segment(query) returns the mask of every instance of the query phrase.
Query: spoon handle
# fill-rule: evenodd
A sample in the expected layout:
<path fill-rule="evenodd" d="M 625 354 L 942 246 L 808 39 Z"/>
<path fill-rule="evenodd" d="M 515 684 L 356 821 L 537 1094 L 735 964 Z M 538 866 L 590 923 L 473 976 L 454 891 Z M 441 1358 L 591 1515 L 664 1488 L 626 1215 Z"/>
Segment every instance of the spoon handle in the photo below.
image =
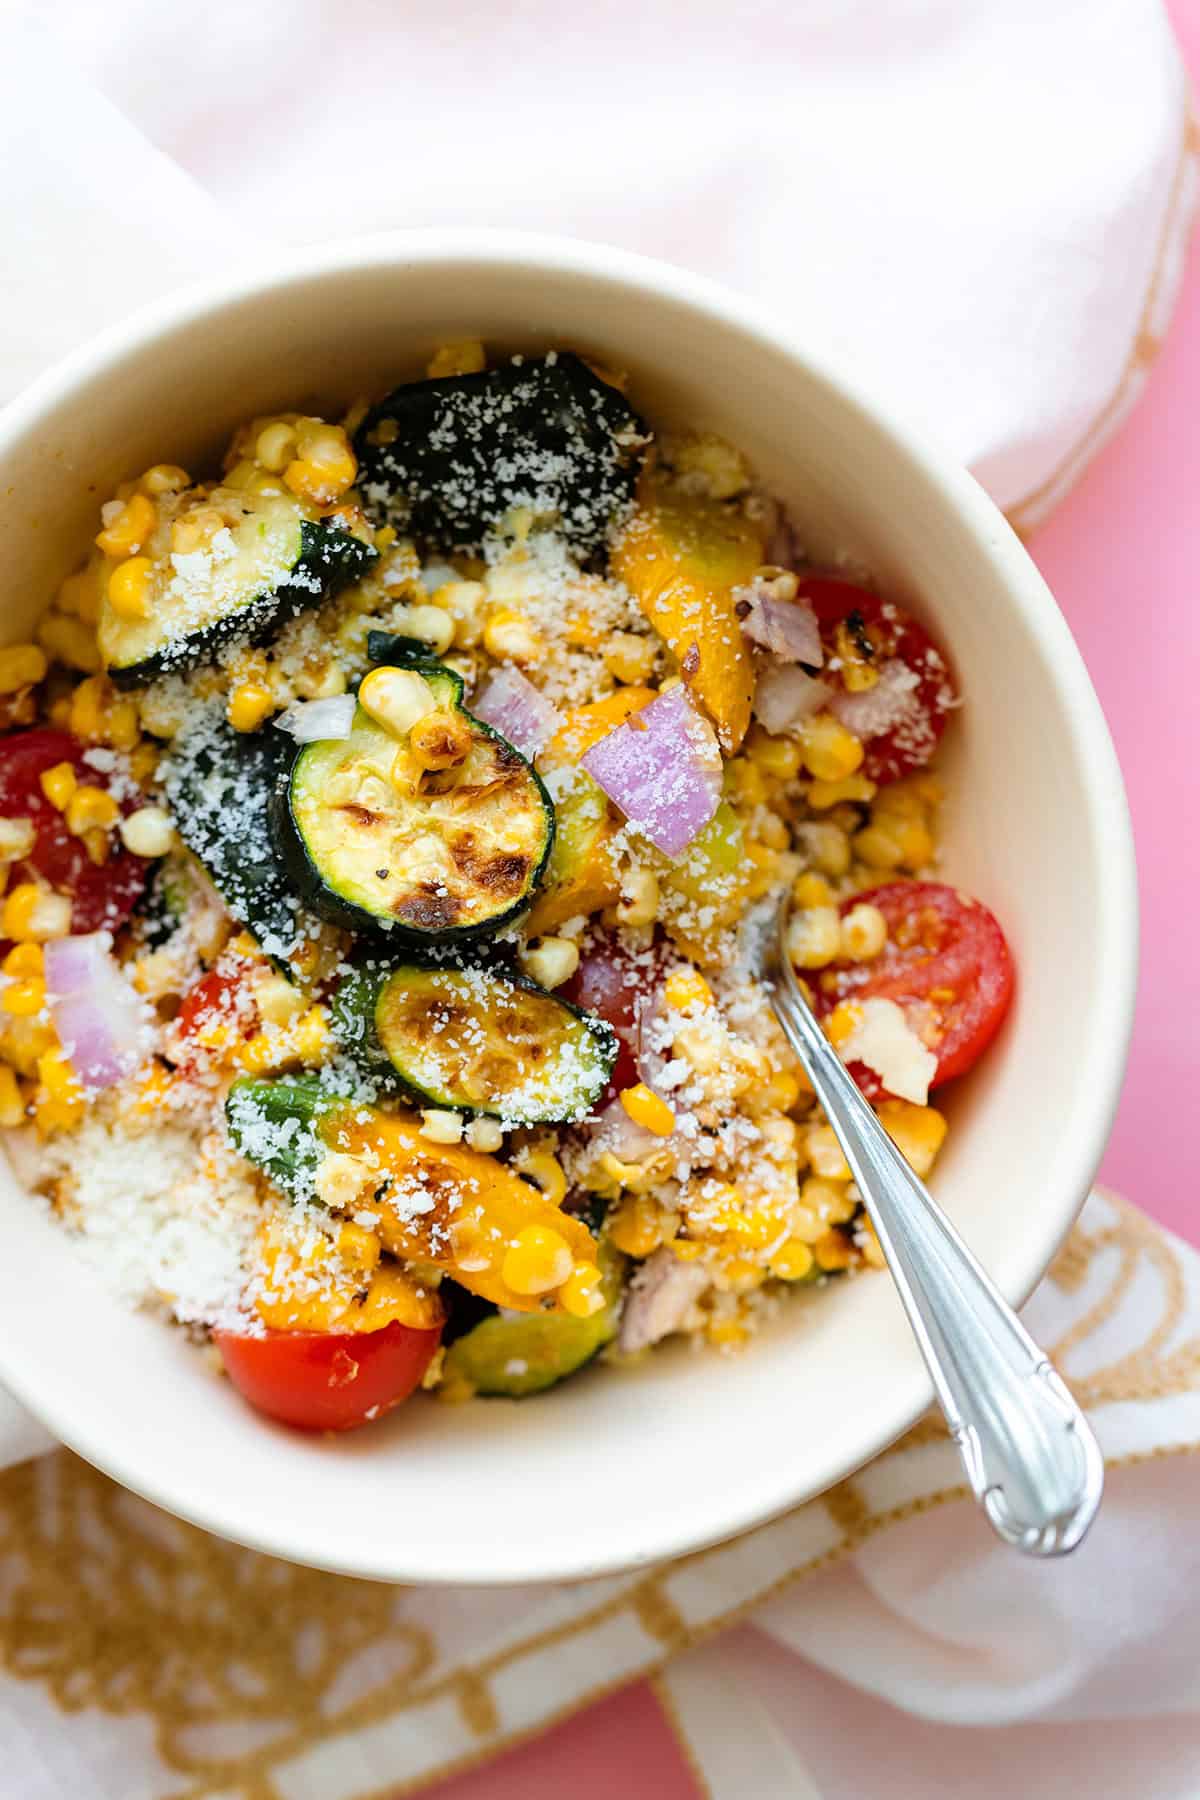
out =
<path fill-rule="evenodd" d="M 973 1491 L 998 1535 L 1007 1543 L 1034 1556 L 1065 1554 L 1081 1541 L 1096 1513 L 1103 1486 L 1103 1462 L 1095 1437 L 1070 1392 L 924 1186 L 901 1156 L 824 1034 L 800 992 L 785 955 L 775 971 L 773 999 L 783 1029 L 804 1066 L 854 1176 L 896 1284 Z"/>

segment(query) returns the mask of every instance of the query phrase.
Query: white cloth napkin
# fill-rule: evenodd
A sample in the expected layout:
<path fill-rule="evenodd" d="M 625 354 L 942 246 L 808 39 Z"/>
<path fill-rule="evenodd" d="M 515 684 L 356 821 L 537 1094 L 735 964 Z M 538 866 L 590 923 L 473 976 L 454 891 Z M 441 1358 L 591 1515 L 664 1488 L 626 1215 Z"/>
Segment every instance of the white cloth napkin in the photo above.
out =
<path fill-rule="evenodd" d="M 83 336 L 178 282 L 282 242 L 414 223 L 524 224 L 607 240 L 686 263 L 746 290 L 832 349 L 972 466 L 1022 528 L 1042 517 L 1125 413 L 1169 316 L 1196 185 L 1183 72 L 1159 4 L 1145 0 L 747 0 L 740 6 L 615 0 L 586 14 L 543 0 L 508 9 L 445 0 L 436 8 L 384 7 L 370 0 L 211 0 L 203 15 L 147 0 L 56 0 L 9 10 L 0 73 L 0 182 L 6 231 L 0 400 Z M 168 1522 L 60 1453 L 0 1475 L 0 1724 L 8 1788 L 24 1800 L 187 1793 L 194 1800 L 353 1800 L 475 1757 L 669 1657 L 660 1689 L 720 1800 L 959 1793 L 1182 1797 L 1200 1758 L 1194 1514 L 1200 1426 L 1200 1260 L 1133 1214 L 1094 1199 L 1070 1251 L 1030 1305 L 1031 1322 L 1082 1386 L 1110 1461 L 1110 1495 L 1091 1540 L 1069 1564 L 1034 1569 L 995 1549 L 970 1508 L 952 1500 L 958 1472 L 950 1448 L 928 1429 L 820 1501 L 735 1544 L 652 1574 L 556 1590 L 396 1592 L 286 1568 Z M 0 1394 L 0 1466 L 49 1447 L 45 1433 Z M 314 1650 L 314 1631 L 341 1645 L 353 1692 Z M 756 1626 L 701 1643 L 755 1607 Z"/>

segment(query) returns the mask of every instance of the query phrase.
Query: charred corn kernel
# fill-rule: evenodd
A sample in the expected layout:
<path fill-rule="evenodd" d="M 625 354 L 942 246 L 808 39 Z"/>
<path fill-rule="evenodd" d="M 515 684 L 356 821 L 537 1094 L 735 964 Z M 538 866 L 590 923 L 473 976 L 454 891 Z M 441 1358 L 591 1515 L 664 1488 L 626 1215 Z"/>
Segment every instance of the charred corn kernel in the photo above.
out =
<path fill-rule="evenodd" d="M 395 629 L 402 635 L 411 637 L 425 645 L 436 655 L 440 656 L 448 650 L 455 639 L 456 621 L 443 606 L 434 604 L 419 604 L 409 608 L 396 623 Z"/>
<path fill-rule="evenodd" d="M 745 745 L 745 754 L 768 776 L 785 781 L 795 778 L 799 771 L 801 762 L 801 747 L 793 738 L 771 735 L 757 725 L 751 731 Z"/>
<path fill-rule="evenodd" d="M 151 496 L 155 496 L 182 491 L 188 487 L 190 480 L 188 472 L 180 466 L 161 463 L 150 467 L 141 478 L 141 484 Z"/>
<path fill-rule="evenodd" d="M 852 1001 L 841 1001 L 823 1021 L 823 1030 L 830 1041 L 837 1049 L 849 1039 L 862 1021 L 862 1009 Z"/>
<path fill-rule="evenodd" d="M 621 1091 L 620 1099 L 623 1109 L 633 1122 L 657 1136 L 667 1137 L 675 1130 L 675 1114 L 669 1104 L 644 1083 L 638 1083 Z"/>
<path fill-rule="evenodd" d="M 876 1108 L 880 1121 L 914 1172 L 923 1177 L 929 1173 L 946 1136 L 948 1127 L 945 1117 L 934 1108 L 896 1099 L 883 1101 Z"/>
<path fill-rule="evenodd" d="M 434 1143 L 448 1145 L 460 1143 L 463 1133 L 464 1122 L 461 1115 L 447 1109 L 424 1109 L 421 1114 L 420 1135 Z"/>
<path fill-rule="evenodd" d="M 502 607 L 494 613 L 483 628 L 483 644 L 488 653 L 498 660 L 511 661 L 520 664 L 536 663 L 544 653 L 545 645 L 542 637 L 522 613 Z"/>
<path fill-rule="evenodd" d="M 354 1208 L 371 1178 L 370 1169 L 363 1159 L 340 1152 L 329 1152 L 322 1159 L 313 1178 L 314 1189 L 319 1201 L 334 1210 Z"/>
<path fill-rule="evenodd" d="M 117 558 L 124 558 L 133 554 L 148 540 L 157 522 L 157 510 L 153 501 L 144 494 L 134 493 L 124 504 L 114 517 L 104 524 L 94 541 L 105 554 Z"/>
<path fill-rule="evenodd" d="M 251 680 L 239 684 L 231 690 L 226 709 L 229 723 L 237 731 L 247 733 L 256 730 L 274 710 L 274 700 L 270 687 L 263 682 Z"/>
<path fill-rule="evenodd" d="M 41 945 L 34 942 L 16 944 L 3 959 L 3 973 L 15 979 L 34 976 L 41 977 L 44 972 L 44 953 Z"/>
<path fill-rule="evenodd" d="M 656 655 L 655 645 L 649 637 L 625 631 L 614 631 L 607 633 L 602 643 L 601 656 L 605 666 L 617 681 L 630 685 L 644 684 L 652 673 Z"/>
<path fill-rule="evenodd" d="M 422 676 L 414 671 L 390 667 L 380 667 L 368 674 L 360 686 L 358 697 L 359 703 L 367 713 L 397 739 L 406 736 L 418 722 L 438 709 L 432 689 Z"/>
<path fill-rule="evenodd" d="M 294 427 L 286 421 L 278 420 L 263 428 L 256 437 L 254 449 L 255 460 L 265 469 L 273 473 L 282 473 L 295 456 L 297 439 Z"/>
<path fill-rule="evenodd" d="M 659 907 L 659 882 L 653 871 L 646 869 L 634 869 L 627 872 L 621 883 L 621 899 L 614 909 L 617 923 L 627 926 L 648 925 L 654 921 Z"/>
<path fill-rule="evenodd" d="M 870 903 L 860 903 L 850 909 L 841 922 L 841 955 L 854 961 L 870 961 L 882 952 L 887 940 L 887 921 L 880 909 Z"/>
<path fill-rule="evenodd" d="M 68 831 L 73 835 L 82 836 L 95 828 L 105 832 L 115 825 L 120 815 L 120 809 L 114 797 L 104 789 L 86 784 L 77 788 L 66 804 L 64 815 Z"/>
<path fill-rule="evenodd" d="M 61 612 L 75 616 L 94 624 L 99 617 L 100 593 L 94 570 L 90 566 L 69 576 L 60 586 L 57 596 L 57 606 Z"/>
<path fill-rule="evenodd" d="M 521 1176 L 532 1182 L 552 1205 L 559 1206 L 565 1198 L 567 1190 L 566 1176 L 561 1164 L 552 1151 L 542 1148 L 525 1148 L 514 1160 L 513 1166 Z"/>
<path fill-rule="evenodd" d="M 835 1134 L 830 1126 L 816 1123 L 808 1128 L 805 1139 L 807 1154 L 815 1175 L 821 1178 L 838 1181 L 849 1181 L 851 1173 Z"/>
<path fill-rule="evenodd" d="M 483 343 L 478 339 L 464 339 L 443 344 L 437 348 L 427 365 L 426 374 L 428 379 L 439 379 L 444 377 L 480 373 L 486 369 L 486 357 Z"/>
<path fill-rule="evenodd" d="M 290 1023 L 304 1010 L 305 1000 L 301 991 L 283 977 L 272 973 L 265 975 L 253 984 L 252 991 L 255 1004 L 261 1018 L 267 1023 L 278 1026 L 284 1026 Z"/>
<path fill-rule="evenodd" d="M 842 1232 L 832 1229 L 822 1234 L 813 1247 L 813 1254 L 818 1265 L 824 1272 L 832 1272 L 846 1269 L 854 1260 L 853 1248 Z"/>
<path fill-rule="evenodd" d="M 833 893 L 827 881 L 819 874 L 806 872 L 797 879 L 792 888 L 792 897 L 797 906 L 802 908 L 827 907 L 833 905 Z"/>
<path fill-rule="evenodd" d="M 587 1318 L 602 1310 L 605 1304 L 600 1271 L 596 1265 L 588 1263 L 577 1263 L 561 1287 L 559 1295 L 559 1302 L 565 1312 L 575 1317 Z"/>
<path fill-rule="evenodd" d="M 150 614 L 150 588 L 154 565 L 148 556 L 136 555 L 121 563 L 111 574 L 108 584 L 108 601 L 119 618 L 129 620 L 146 619 Z"/>
<path fill-rule="evenodd" d="M 50 657 L 68 666 L 89 674 L 99 672 L 101 661 L 95 631 L 81 620 L 63 614 L 47 613 L 39 623 L 37 634 L 39 643 Z"/>
<path fill-rule="evenodd" d="M 36 827 L 30 818 L 10 817 L 0 817 L 0 864 L 6 864 L 23 859 L 31 853 L 36 839 Z"/>
<path fill-rule="evenodd" d="M 19 1017 L 34 1017 L 42 1011 L 46 1002 L 46 983 L 40 975 L 30 975 L 10 981 L 0 992 L 0 1005 L 6 1013 Z"/>
<path fill-rule="evenodd" d="M 876 784 L 861 774 L 852 774 L 840 780 L 815 780 L 809 784 L 807 796 L 809 806 L 816 811 L 824 811 L 846 803 L 865 803 L 870 801 L 876 793 Z"/>
<path fill-rule="evenodd" d="M 845 620 L 837 625 L 835 632 L 835 648 L 845 688 L 850 692 L 865 692 L 878 682 L 878 671 L 860 636 L 853 631 Z"/>
<path fill-rule="evenodd" d="M 18 943 L 33 941 L 41 942 L 67 936 L 70 930 L 71 916 L 71 901 L 64 896 L 50 892 L 32 883 L 22 883 L 10 891 L 4 901 L 1 923 L 4 935 Z"/>
<path fill-rule="evenodd" d="M 573 1260 L 569 1245 L 563 1236 L 552 1228 L 534 1225 L 526 1227 L 517 1233 L 503 1259 L 501 1273 L 503 1281 L 515 1294 L 536 1295 L 561 1286 L 573 1273 Z"/>
<path fill-rule="evenodd" d="M 0 1064 L 0 1128 L 11 1129 L 21 1124 L 25 1117 L 25 1103 L 14 1072 L 8 1065 Z"/>
<path fill-rule="evenodd" d="M 119 827 L 121 837 L 126 849 L 137 855 L 147 858 L 157 858 L 166 855 L 172 847 L 175 837 L 174 827 L 169 814 L 158 806 L 146 806 L 137 809 L 122 820 Z"/>
<path fill-rule="evenodd" d="M 470 752 L 472 741 L 470 726 L 462 715 L 443 708 L 437 708 L 418 719 L 411 728 L 409 746 L 412 756 L 420 767 L 431 770 L 447 769 L 462 763 Z"/>
<path fill-rule="evenodd" d="M 547 936 L 533 941 L 521 951 L 519 960 L 526 974 L 543 988 L 551 990 L 565 983 L 575 972 L 579 963 L 579 949 L 575 943 L 565 937 Z"/>
<path fill-rule="evenodd" d="M 645 1258 L 663 1242 L 663 1223 L 659 1208 L 649 1201 L 636 1196 L 626 1196 L 610 1214 L 606 1223 L 607 1233 L 615 1247 L 624 1254 L 637 1258 Z"/>
<path fill-rule="evenodd" d="M 849 1194 L 849 1184 L 815 1176 L 808 1176 L 801 1185 L 799 1198 L 801 1206 L 818 1217 L 825 1224 L 838 1224 L 849 1220 L 855 1212 L 857 1203 Z"/>
<path fill-rule="evenodd" d="M 882 870 L 891 870 L 899 867 L 904 859 L 903 849 L 890 828 L 872 824 L 857 833 L 853 840 L 853 848 L 857 857 L 870 868 Z"/>
<path fill-rule="evenodd" d="M 864 752 L 862 742 L 829 713 L 819 713 L 801 726 L 799 735 L 802 760 L 812 776 L 821 781 L 839 782 L 852 775 L 862 763 Z"/>
<path fill-rule="evenodd" d="M 498 1121 L 490 1118 L 481 1117 L 473 1120 L 466 1126 L 463 1134 L 464 1139 L 471 1148 L 486 1153 L 494 1153 L 502 1148 L 504 1140 L 504 1132 Z"/>
<path fill-rule="evenodd" d="M 63 761 L 42 772 L 39 778 L 39 784 L 44 795 L 57 810 L 64 811 L 77 790 L 77 776 L 73 763 Z"/>
<path fill-rule="evenodd" d="M 789 1282 L 805 1279 L 812 1271 L 815 1259 L 811 1247 L 799 1239 L 789 1238 L 770 1257 L 768 1265 L 771 1274 L 778 1278 Z"/>
<path fill-rule="evenodd" d="M 801 968 L 820 968 L 837 958 L 840 946 L 840 918 L 834 906 L 818 906 L 806 908 L 794 914 L 787 927 L 787 950 L 792 963 Z"/>
<path fill-rule="evenodd" d="M 33 642 L 0 647 L 0 694 L 11 694 L 26 686 L 41 682 L 47 671 L 47 658 L 43 649 Z"/>
<path fill-rule="evenodd" d="M 698 971 L 690 967 L 675 968 L 667 978 L 663 990 L 664 999 L 668 1008 L 681 1013 L 708 1008 L 713 1004 L 713 993 L 707 981 Z"/>

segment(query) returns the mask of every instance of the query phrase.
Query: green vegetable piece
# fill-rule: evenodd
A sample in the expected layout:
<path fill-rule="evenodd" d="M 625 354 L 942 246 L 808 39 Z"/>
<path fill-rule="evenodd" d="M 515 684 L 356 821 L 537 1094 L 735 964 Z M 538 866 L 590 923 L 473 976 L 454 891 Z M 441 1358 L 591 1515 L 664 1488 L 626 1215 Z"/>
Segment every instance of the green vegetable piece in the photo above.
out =
<path fill-rule="evenodd" d="M 519 1398 L 545 1391 L 583 1368 L 615 1337 L 618 1325 L 625 1263 L 602 1238 L 599 1251 L 605 1307 L 585 1320 L 562 1313 L 514 1313 L 497 1310 L 454 1341 L 445 1354 L 444 1379 L 463 1382 L 481 1396 Z"/>

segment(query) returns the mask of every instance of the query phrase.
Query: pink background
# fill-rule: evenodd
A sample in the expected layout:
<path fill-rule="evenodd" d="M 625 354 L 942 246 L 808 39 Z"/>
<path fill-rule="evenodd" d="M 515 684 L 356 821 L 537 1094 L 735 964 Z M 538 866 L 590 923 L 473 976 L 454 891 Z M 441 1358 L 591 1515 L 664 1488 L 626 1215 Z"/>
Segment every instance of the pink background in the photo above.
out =
<path fill-rule="evenodd" d="M 1110 723 L 1127 783 L 1139 858 L 1143 936 L 1140 992 L 1128 1078 L 1101 1177 L 1182 1235 L 1200 1244 L 1200 1136 L 1195 1111 L 1200 1039 L 1200 791 L 1200 562 L 1195 525 L 1200 465 L 1200 237 L 1195 238 L 1172 332 L 1154 369 L 1145 397 L 1121 433 L 1030 546 L 1075 633 Z M 618 1794 L 653 1794 L 656 1800 L 699 1800 L 699 1792 L 649 1686 L 643 1682 L 482 1769 L 426 1790 L 428 1800 L 607 1800 Z M 1200 87 L 1200 3 L 1175 0 L 1170 9 L 1196 83 Z"/>

